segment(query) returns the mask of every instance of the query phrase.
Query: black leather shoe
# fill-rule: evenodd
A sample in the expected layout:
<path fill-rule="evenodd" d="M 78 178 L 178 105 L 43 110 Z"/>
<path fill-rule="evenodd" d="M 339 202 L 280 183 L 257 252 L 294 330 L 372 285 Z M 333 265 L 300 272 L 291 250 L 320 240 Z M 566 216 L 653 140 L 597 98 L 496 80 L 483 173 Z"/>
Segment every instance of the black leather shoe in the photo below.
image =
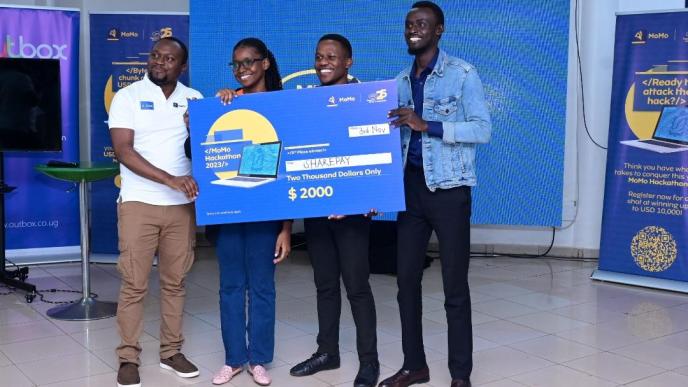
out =
<path fill-rule="evenodd" d="M 354 381 L 354 387 L 374 387 L 377 383 L 379 376 L 380 370 L 379 361 L 374 362 L 362 363 L 359 368 L 358 373 Z"/>
<path fill-rule="evenodd" d="M 402 369 L 390 377 L 382 381 L 379 385 L 379 387 L 407 387 L 414 384 L 427 383 L 430 379 L 428 366 L 416 371 Z"/>
<path fill-rule="evenodd" d="M 316 352 L 308 359 L 296 365 L 290 369 L 290 375 L 295 376 L 308 376 L 324 370 L 336 369 L 340 367 L 340 359 L 339 354 L 316 353 Z"/>
<path fill-rule="evenodd" d="M 471 384 L 470 380 L 460 379 L 453 379 L 451 383 L 450 387 L 471 387 Z"/>

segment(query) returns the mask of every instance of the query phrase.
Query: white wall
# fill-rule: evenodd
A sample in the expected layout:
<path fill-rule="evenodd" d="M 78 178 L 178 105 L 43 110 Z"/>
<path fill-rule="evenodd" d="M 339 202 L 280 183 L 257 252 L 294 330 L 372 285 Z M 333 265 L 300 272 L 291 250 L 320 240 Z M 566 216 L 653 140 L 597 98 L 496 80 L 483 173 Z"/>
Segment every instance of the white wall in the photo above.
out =
<path fill-rule="evenodd" d="M 565 160 L 564 213 L 564 226 L 556 232 L 554 253 L 573 256 L 596 256 L 599 245 L 606 159 L 606 151 L 593 145 L 586 135 L 582 117 L 581 92 L 578 73 L 574 34 L 572 27 L 570 37 L 566 151 Z M 571 26 L 574 26 L 574 4 L 578 1 L 580 51 L 584 81 L 586 117 L 589 131 L 598 143 L 606 146 L 607 142 L 612 75 L 615 22 L 615 12 L 673 9 L 684 8 L 684 0 L 571 0 Z M 89 111 L 89 88 L 90 70 L 89 65 L 88 12 L 121 11 L 188 12 L 188 0 L 122 0 L 118 1 L 98 0 L 15 0 L 15 4 L 30 5 L 45 5 L 82 9 L 81 74 L 80 98 L 81 152 L 82 159 L 88 159 Z M 551 229 L 537 228 L 490 226 L 475 226 L 473 230 L 473 244 L 487 251 L 503 251 L 533 253 L 542 252 L 550 243 Z M 489 151 L 489 145 L 483 150 Z"/>

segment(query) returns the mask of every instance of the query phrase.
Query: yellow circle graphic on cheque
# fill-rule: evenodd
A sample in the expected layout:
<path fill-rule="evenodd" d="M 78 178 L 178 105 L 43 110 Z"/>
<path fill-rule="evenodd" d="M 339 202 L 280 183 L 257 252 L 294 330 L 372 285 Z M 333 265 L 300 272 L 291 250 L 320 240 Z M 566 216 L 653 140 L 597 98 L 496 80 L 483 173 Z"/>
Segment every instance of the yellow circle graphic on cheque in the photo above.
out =
<path fill-rule="evenodd" d="M 667 270 L 675 262 L 677 255 L 677 247 L 676 242 L 670 233 L 664 228 L 657 226 L 647 226 L 638 232 L 633 238 L 631 242 L 631 254 L 636 264 L 642 269 L 649 272 L 661 272 Z"/>
<path fill-rule="evenodd" d="M 278 141 L 277 133 L 271 122 L 264 116 L 254 111 L 246 109 L 239 109 L 224 114 L 217 119 L 210 128 L 208 135 L 213 137 L 216 132 L 230 130 L 241 129 L 243 134 L 242 141 L 250 141 L 254 144 Z M 226 171 L 215 171 L 215 175 L 222 180 L 236 176 L 238 172 L 237 170 L 230 170 Z"/>

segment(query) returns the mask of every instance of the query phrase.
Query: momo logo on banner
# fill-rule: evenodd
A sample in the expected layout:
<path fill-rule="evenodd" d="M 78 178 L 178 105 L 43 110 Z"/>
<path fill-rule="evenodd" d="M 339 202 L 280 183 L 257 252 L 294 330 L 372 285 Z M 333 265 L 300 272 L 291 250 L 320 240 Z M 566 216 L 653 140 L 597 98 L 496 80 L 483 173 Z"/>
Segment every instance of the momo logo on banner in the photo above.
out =
<path fill-rule="evenodd" d="M 133 31 L 123 31 L 113 27 L 113 28 L 109 29 L 107 33 L 107 40 L 112 41 L 117 41 L 121 39 L 131 38 L 134 39 L 139 38 L 139 32 Z"/>
<path fill-rule="evenodd" d="M 106 39 L 109 41 L 118 41 L 121 39 L 136 39 L 140 38 L 140 33 L 137 31 L 124 31 L 114 27 L 112 27 L 107 31 L 107 35 Z M 149 36 L 150 40 L 156 42 L 162 38 L 171 37 L 173 36 L 173 28 L 168 26 L 164 26 L 151 32 Z"/>
<path fill-rule="evenodd" d="M 26 41 L 23 35 L 16 37 L 7 34 L 0 51 L 0 57 L 23 58 L 30 58 L 53 59 L 68 60 L 65 53 L 68 49 L 68 45 L 64 44 L 35 43 Z"/>

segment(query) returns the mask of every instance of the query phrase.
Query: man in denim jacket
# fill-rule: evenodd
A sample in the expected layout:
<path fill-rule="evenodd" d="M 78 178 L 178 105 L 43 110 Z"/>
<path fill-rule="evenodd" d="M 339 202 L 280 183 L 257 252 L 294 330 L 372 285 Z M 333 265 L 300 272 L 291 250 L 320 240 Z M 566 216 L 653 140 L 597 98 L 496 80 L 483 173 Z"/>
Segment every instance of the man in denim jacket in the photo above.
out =
<path fill-rule="evenodd" d="M 475 164 L 476 144 L 489 142 L 491 132 L 491 123 L 483 92 L 483 88 L 475 67 L 439 49 L 438 44 L 444 29 L 444 16 L 442 10 L 432 2 L 422 1 L 414 4 L 406 17 L 405 36 L 409 53 L 415 57 L 413 64 L 401 72 L 397 78 L 399 89 L 399 108 L 391 111 L 392 125 L 400 127 L 405 174 L 404 179 L 407 210 L 398 215 L 398 300 L 401 320 L 404 363 L 400 371 L 380 383 L 380 387 L 402 387 L 429 381 L 429 373 L 424 352 L 422 333 L 422 296 L 421 283 L 426 250 L 432 231 L 436 232 L 439 243 L 448 330 L 449 367 L 452 378 L 451 387 L 470 386 L 470 376 L 472 369 L 472 338 L 471 305 L 467 278 L 470 253 L 471 186 L 476 185 Z"/>

